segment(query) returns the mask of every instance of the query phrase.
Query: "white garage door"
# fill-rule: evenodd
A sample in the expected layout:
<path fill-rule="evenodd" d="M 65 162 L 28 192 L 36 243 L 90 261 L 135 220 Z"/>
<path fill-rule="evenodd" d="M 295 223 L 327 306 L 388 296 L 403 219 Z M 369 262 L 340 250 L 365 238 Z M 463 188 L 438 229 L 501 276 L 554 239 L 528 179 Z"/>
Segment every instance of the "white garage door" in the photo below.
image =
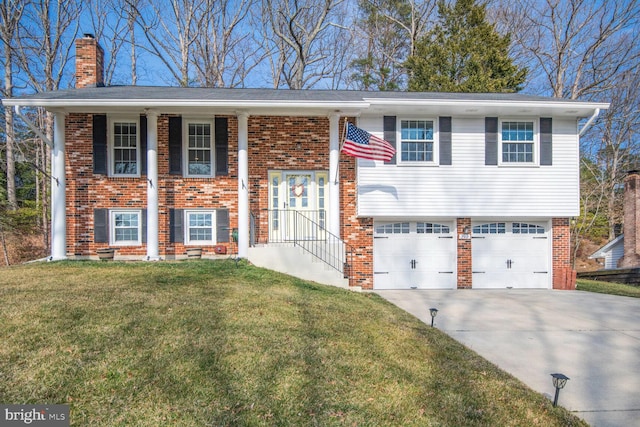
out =
<path fill-rule="evenodd" d="M 551 281 L 550 260 L 550 243 L 548 223 L 544 222 L 485 222 L 473 224 L 472 245 L 472 254 L 473 288 L 550 288 Z"/>
<path fill-rule="evenodd" d="M 374 229 L 374 289 L 452 289 L 456 287 L 456 252 L 455 229 L 452 222 L 376 222 Z"/>

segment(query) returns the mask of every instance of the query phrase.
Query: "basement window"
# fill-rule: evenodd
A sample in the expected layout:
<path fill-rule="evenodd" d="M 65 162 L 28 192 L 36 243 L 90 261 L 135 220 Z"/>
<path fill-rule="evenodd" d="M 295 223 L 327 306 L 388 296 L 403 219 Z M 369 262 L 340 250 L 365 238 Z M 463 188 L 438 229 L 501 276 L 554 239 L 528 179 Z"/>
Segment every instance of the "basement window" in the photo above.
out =
<path fill-rule="evenodd" d="M 110 242 L 112 245 L 125 246 L 132 246 L 141 245 L 141 227 L 142 223 L 141 216 L 141 211 L 137 210 L 110 210 Z"/>

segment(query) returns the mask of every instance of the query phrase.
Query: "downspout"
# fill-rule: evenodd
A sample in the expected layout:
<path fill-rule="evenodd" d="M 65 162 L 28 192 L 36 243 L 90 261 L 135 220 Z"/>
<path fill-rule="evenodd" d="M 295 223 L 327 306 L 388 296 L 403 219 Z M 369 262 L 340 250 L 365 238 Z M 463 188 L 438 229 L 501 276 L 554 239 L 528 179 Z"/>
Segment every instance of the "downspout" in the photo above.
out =
<path fill-rule="evenodd" d="M 53 144 L 42 131 L 25 116 L 21 112 L 19 105 L 15 105 L 14 108 L 15 113 L 24 121 L 31 130 L 51 148 L 53 148 Z"/>
<path fill-rule="evenodd" d="M 588 129 L 599 114 L 600 110 L 599 108 L 596 108 L 593 114 L 588 120 L 579 132 L 579 137 L 583 135 Z"/>

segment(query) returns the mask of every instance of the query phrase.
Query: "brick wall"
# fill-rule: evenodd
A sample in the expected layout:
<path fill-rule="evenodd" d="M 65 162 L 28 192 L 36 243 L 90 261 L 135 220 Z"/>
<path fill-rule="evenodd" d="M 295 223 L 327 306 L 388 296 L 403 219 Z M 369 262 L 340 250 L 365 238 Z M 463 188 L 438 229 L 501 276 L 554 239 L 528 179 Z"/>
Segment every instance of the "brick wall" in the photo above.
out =
<path fill-rule="evenodd" d="M 77 39 L 75 43 L 76 49 L 76 88 L 104 86 L 104 57 L 103 50 L 92 35 L 87 35 L 83 38 Z"/>
<path fill-rule="evenodd" d="M 619 260 L 618 267 L 623 268 L 630 268 L 640 266 L 640 234 L 639 230 L 640 226 L 640 175 L 638 171 L 630 171 L 624 181 L 624 202 L 623 221 L 624 243 L 624 253 L 623 258 Z"/>
<path fill-rule="evenodd" d="M 459 239 L 459 234 L 470 234 L 471 226 L 471 218 L 457 218 L 457 235 L 453 238 L 457 239 L 457 289 L 468 289 L 472 288 L 472 239 L 463 240 Z M 467 228 L 467 233 L 465 233 L 465 228 Z"/>
<path fill-rule="evenodd" d="M 92 135 L 93 129 L 92 114 L 68 114 L 66 121 L 66 161 L 67 177 L 74 176 L 74 179 L 67 179 L 67 252 L 79 256 L 94 255 L 97 248 L 110 246 L 108 243 L 94 243 L 93 209 L 106 208 L 122 208 L 145 209 L 147 204 L 147 183 L 144 175 L 139 178 L 117 178 L 93 173 L 92 154 Z M 158 186 L 159 208 L 159 248 L 162 255 L 184 254 L 187 248 L 181 243 L 171 243 L 169 237 L 169 209 L 209 208 L 214 209 L 229 208 L 230 227 L 237 227 L 237 121 L 235 116 L 229 116 L 229 175 L 210 178 L 186 178 L 169 174 L 168 133 L 168 116 L 162 114 L 158 119 Z M 118 255 L 146 256 L 146 245 L 118 247 Z M 204 247 L 205 251 L 212 251 L 213 248 Z"/>
<path fill-rule="evenodd" d="M 573 269 L 571 263 L 570 226 L 570 222 L 569 218 L 552 218 L 552 259 L 553 289 L 575 289 L 576 277 L 576 273 Z"/>
<path fill-rule="evenodd" d="M 248 128 L 249 185 L 250 210 L 256 217 L 257 241 L 268 241 L 268 211 L 269 207 L 268 174 L 270 170 L 329 170 L 329 120 L 325 117 L 276 117 L 249 117 Z M 117 178 L 93 174 L 92 148 L 93 122 L 91 114 L 69 114 L 66 119 L 67 177 L 75 177 L 67 180 L 67 237 L 68 253 L 78 256 L 94 255 L 99 247 L 108 247 L 109 243 L 94 243 L 93 209 L 106 208 L 146 208 L 147 183 L 144 175 L 139 178 Z M 229 149 L 229 175 L 210 178 L 188 178 L 169 174 L 168 115 L 158 117 L 158 151 L 159 251 L 162 256 L 184 254 L 187 248 L 181 243 L 171 243 L 169 237 L 169 210 L 194 208 L 229 209 L 230 227 L 237 228 L 237 117 L 228 115 Z M 357 249 L 352 270 L 355 276 L 352 285 L 369 289 L 373 287 L 372 275 L 373 223 L 371 219 L 356 218 L 355 159 L 341 155 L 340 168 L 342 238 Z M 146 245 L 118 247 L 118 255 L 145 256 Z M 205 253 L 213 251 L 213 247 L 204 247 Z M 228 247 L 229 252 L 235 251 L 235 247 Z"/>

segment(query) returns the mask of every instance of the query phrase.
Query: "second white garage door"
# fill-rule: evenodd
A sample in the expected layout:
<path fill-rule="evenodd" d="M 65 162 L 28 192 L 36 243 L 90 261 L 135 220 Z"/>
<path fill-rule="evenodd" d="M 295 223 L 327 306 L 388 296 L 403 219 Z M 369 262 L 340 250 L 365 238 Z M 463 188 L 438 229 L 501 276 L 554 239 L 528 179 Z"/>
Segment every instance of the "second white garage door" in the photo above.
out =
<path fill-rule="evenodd" d="M 498 222 L 474 222 L 473 226 L 472 243 L 473 288 L 550 288 L 551 284 L 550 257 L 550 242 L 548 222 Z"/>
<path fill-rule="evenodd" d="M 455 230 L 453 222 L 443 221 L 439 222 L 376 222 L 374 228 L 374 288 L 379 289 L 454 289 L 456 285 L 456 249 Z"/>

